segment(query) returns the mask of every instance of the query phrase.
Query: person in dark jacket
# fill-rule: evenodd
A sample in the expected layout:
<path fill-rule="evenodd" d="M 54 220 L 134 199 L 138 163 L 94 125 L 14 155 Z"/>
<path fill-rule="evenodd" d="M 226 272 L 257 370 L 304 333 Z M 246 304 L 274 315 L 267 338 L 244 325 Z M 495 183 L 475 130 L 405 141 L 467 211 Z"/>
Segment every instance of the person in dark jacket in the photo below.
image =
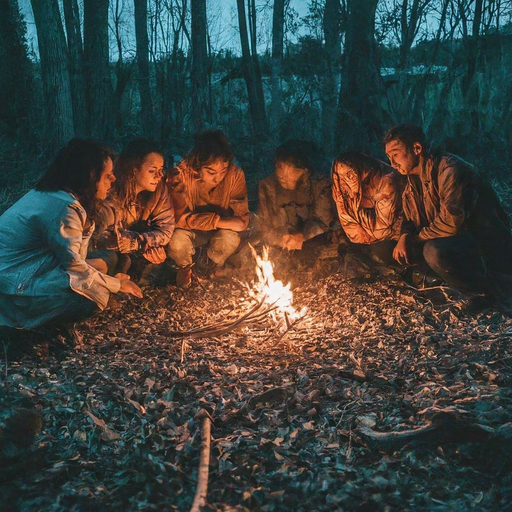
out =
<path fill-rule="evenodd" d="M 274 173 L 260 181 L 258 196 L 258 230 L 262 243 L 292 251 L 303 249 L 303 244 L 329 231 L 334 218 L 334 207 L 331 195 L 331 185 L 328 178 L 314 176 L 314 166 L 309 154 L 316 149 L 310 142 L 292 139 L 280 145 L 276 150 Z"/>
<path fill-rule="evenodd" d="M 468 295 L 482 295 L 505 302 L 510 300 L 512 288 L 512 239 L 509 226 L 509 219 L 491 185 L 474 166 L 455 155 L 432 151 L 422 129 L 416 126 L 404 124 L 390 129 L 384 137 L 386 152 L 392 166 L 408 179 L 403 195 L 403 205 L 405 220 L 394 254 L 395 259 L 401 264 L 413 264 L 422 256 L 428 265 L 451 286 Z"/>

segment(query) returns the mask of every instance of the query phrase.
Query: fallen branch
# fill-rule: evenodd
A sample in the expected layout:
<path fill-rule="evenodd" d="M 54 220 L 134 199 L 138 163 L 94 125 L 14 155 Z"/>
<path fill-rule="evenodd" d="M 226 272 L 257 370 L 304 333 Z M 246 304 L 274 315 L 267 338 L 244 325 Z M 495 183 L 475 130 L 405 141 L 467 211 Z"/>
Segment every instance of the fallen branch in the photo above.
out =
<path fill-rule="evenodd" d="M 198 419 L 202 418 L 201 435 L 201 448 L 196 491 L 190 512 L 200 512 L 200 508 L 204 506 L 206 502 L 208 483 L 209 469 L 210 451 L 211 429 L 211 420 L 208 413 L 202 408 L 195 417 Z"/>
<path fill-rule="evenodd" d="M 424 413 L 433 413 L 430 423 L 419 428 L 406 431 L 378 432 L 366 427 L 359 429 L 363 440 L 372 448 L 385 452 L 392 452 L 400 449 L 411 442 L 434 443 L 438 444 L 444 442 L 488 442 L 496 436 L 493 428 L 475 423 L 471 423 L 466 412 L 452 408 L 440 409 L 425 410 Z"/>
<path fill-rule="evenodd" d="M 186 331 L 172 331 L 168 334 L 174 338 L 186 337 L 195 338 L 213 337 L 227 333 L 244 324 L 256 321 L 274 311 L 277 307 L 274 303 L 267 305 L 262 311 L 261 308 L 265 305 L 266 297 L 246 313 L 232 321 L 216 324 L 211 324 L 207 326 Z"/>

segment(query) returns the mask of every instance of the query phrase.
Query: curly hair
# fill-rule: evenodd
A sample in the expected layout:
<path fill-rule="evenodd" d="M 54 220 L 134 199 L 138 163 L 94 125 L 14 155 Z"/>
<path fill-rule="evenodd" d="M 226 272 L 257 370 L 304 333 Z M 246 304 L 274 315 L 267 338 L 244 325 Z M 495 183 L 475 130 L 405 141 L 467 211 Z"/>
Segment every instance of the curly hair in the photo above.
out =
<path fill-rule="evenodd" d="M 231 164 L 234 158 L 232 150 L 227 138 L 223 132 L 218 130 L 207 130 L 194 135 L 195 144 L 185 158 L 187 164 L 196 172 L 200 171 L 201 167 L 209 165 L 218 160 Z"/>
<path fill-rule="evenodd" d="M 116 154 L 107 146 L 95 140 L 74 138 L 59 151 L 55 159 L 34 187 L 39 191 L 50 191 L 65 190 L 75 195 L 89 215 L 95 215 L 99 204 L 96 196 L 97 186 L 105 166 L 109 158 L 115 161 Z"/>
<path fill-rule="evenodd" d="M 114 166 L 114 173 L 116 177 L 116 181 L 114 187 L 113 197 L 120 204 L 124 206 L 134 201 L 137 198 L 135 175 L 134 171 L 140 169 L 146 157 L 153 152 L 163 156 L 161 149 L 152 141 L 142 138 L 135 138 L 128 143 L 119 155 Z"/>

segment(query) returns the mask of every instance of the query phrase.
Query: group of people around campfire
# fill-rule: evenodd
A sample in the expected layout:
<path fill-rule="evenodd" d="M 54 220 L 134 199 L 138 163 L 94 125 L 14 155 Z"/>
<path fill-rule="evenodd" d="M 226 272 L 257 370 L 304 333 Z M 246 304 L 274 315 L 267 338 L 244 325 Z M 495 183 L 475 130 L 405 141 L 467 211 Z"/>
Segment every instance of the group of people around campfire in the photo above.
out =
<path fill-rule="evenodd" d="M 110 295 L 119 292 L 142 298 L 141 288 L 167 260 L 175 267 L 177 287 L 190 286 L 195 265 L 214 278 L 227 274 L 226 262 L 248 243 L 263 244 L 294 252 L 323 243 L 339 228 L 348 245 L 381 265 L 425 266 L 440 280 L 469 296 L 482 297 L 510 308 L 512 297 L 512 236 L 507 216 L 490 182 L 473 166 L 454 155 L 432 149 L 421 127 L 405 124 L 389 129 L 383 140 L 390 165 L 362 152 L 344 152 L 333 161 L 331 179 L 316 175 L 308 141 L 290 140 L 277 147 L 274 173 L 259 182 L 257 214 L 250 214 L 245 173 L 236 165 L 228 140 L 219 129 L 198 133 L 192 150 L 167 174 L 163 152 L 149 140 L 139 138 L 129 142 L 117 158 L 109 148 L 92 140 L 74 139 L 61 150 L 38 184 L 0 217 L 0 327 L 31 328 L 57 321 L 76 321 L 106 308 Z M 138 263 L 142 268 L 137 285 L 128 274 Z"/>

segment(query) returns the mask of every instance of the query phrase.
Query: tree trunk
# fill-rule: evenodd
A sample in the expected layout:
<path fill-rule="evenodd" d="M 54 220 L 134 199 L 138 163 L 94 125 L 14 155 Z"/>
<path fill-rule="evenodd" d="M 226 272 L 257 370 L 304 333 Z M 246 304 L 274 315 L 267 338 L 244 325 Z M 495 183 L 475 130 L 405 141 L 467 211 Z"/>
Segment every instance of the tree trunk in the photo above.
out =
<path fill-rule="evenodd" d="M 37 33 L 45 101 L 46 125 L 46 136 L 49 152 L 54 153 L 74 136 L 73 113 L 65 38 L 59 7 L 57 0 L 50 0 L 43 2 L 36 0 L 31 1 Z"/>
<path fill-rule="evenodd" d="M 285 0 L 274 0 L 272 36 L 272 64 L 271 87 L 271 134 L 276 144 L 280 141 L 279 129 L 280 125 L 281 99 L 281 77 L 283 54 L 284 24 L 284 14 Z"/>
<path fill-rule="evenodd" d="M 195 132 L 204 128 L 208 110 L 207 103 L 207 35 L 206 0 L 191 0 L 191 26 L 192 48 L 192 71 L 191 75 L 192 83 L 192 122 Z"/>
<path fill-rule="evenodd" d="M 86 115 L 85 92 L 83 62 L 83 47 L 80 24 L 80 15 L 77 0 L 63 0 L 64 16 L 67 36 L 69 69 L 75 134 L 83 137 L 86 133 Z"/>
<path fill-rule="evenodd" d="M 381 101 L 383 89 L 378 60 L 378 55 L 374 39 L 375 23 L 375 14 L 378 0 L 347 0 L 347 29 L 345 39 L 345 49 L 337 124 L 338 147 L 341 143 L 350 147 L 366 147 L 373 143 L 377 143 L 382 135 L 383 126 Z"/>
<path fill-rule="evenodd" d="M 322 95 L 321 99 L 322 111 L 322 134 L 323 146 L 329 155 L 335 151 L 334 144 L 334 137 L 336 126 L 336 117 L 332 112 L 336 112 L 338 96 L 338 80 L 341 63 L 341 28 L 342 14 L 340 0 L 326 0 L 325 4 L 323 20 L 323 28 L 325 44 L 326 71 L 322 81 Z"/>
<path fill-rule="evenodd" d="M 26 136 L 30 130 L 30 106 L 32 102 L 31 93 L 32 78 L 31 73 L 31 64 L 29 59 L 26 38 L 26 28 L 24 20 L 21 14 L 17 0 L 0 0 L 0 68 L 2 72 L 0 76 L 0 121 L 4 132 L 12 132 L 14 136 L 22 134 Z"/>
<path fill-rule="evenodd" d="M 480 130 L 480 122 L 478 109 L 479 95 L 479 90 L 478 83 L 475 79 L 480 55 L 480 30 L 482 19 L 483 0 L 475 0 L 474 5 L 474 16 L 472 26 L 472 34 L 468 37 L 467 46 L 467 72 L 462 84 L 463 88 L 463 93 L 470 112 L 471 120 L 471 130 Z"/>
<path fill-rule="evenodd" d="M 153 105 L 151 96 L 150 77 L 149 54 L 149 42 L 147 24 L 147 0 L 134 0 L 136 47 L 138 74 L 138 82 L 141 106 L 141 118 L 143 133 L 152 136 L 154 130 L 153 121 Z"/>
<path fill-rule="evenodd" d="M 261 74 L 258 85 L 257 72 L 255 69 L 255 62 L 258 62 L 257 55 L 252 56 L 250 49 L 244 0 L 237 0 L 237 6 L 240 34 L 242 53 L 242 67 L 247 89 L 249 106 L 253 127 L 254 134 L 258 136 L 264 135 L 267 131 L 266 123 L 265 104 L 263 98 Z"/>
<path fill-rule="evenodd" d="M 84 0 L 84 52 L 86 87 L 86 94 L 88 109 L 88 131 L 90 136 L 101 138 L 111 138 L 114 132 L 112 119 L 113 119 L 111 107 L 113 96 L 112 84 L 110 79 L 109 58 L 108 19 L 109 0 Z"/>

